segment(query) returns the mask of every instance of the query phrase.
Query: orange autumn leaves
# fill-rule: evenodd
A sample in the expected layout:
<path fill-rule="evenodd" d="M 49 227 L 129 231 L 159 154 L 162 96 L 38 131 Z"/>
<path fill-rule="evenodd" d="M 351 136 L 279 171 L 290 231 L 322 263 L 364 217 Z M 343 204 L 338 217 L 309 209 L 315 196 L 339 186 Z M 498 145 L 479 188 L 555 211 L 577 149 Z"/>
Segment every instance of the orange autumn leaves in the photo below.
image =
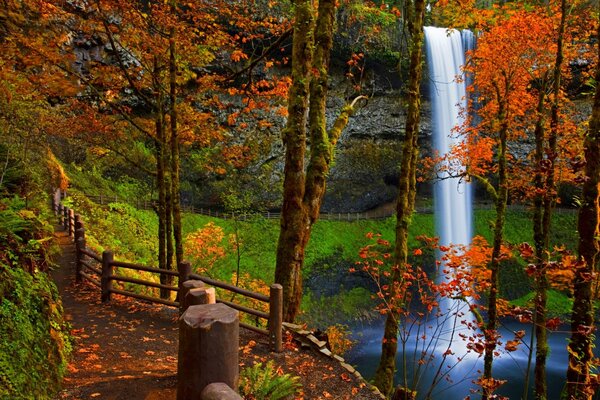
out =
<path fill-rule="evenodd" d="M 423 180 L 428 176 L 443 176 L 442 172 L 468 179 L 486 177 L 499 173 L 495 156 L 499 149 L 500 132 L 506 132 L 508 144 L 507 162 L 509 185 L 512 198 L 525 201 L 536 195 L 530 178 L 537 168 L 545 168 L 535 164 L 528 139 L 540 117 L 536 109 L 542 82 L 547 81 L 552 72 L 556 50 L 556 36 L 559 14 L 553 12 L 552 8 L 512 9 L 507 4 L 507 8 L 477 11 L 493 14 L 493 18 L 476 24 L 480 33 L 475 50 L 468 54 L 464 70 L 472 79 L 472 84 L 469 88 L 469 108 L 461 111 L 466 119 L 464 125 L 455 127 L 453 134 L 463 136 L 464 142 L 454 148 L 452 153 L 442 158 L 437 156 L 423 163 Z M 574 182 L 578 171 L 577 160 L 581 150 L 581 141 L 575 121 L 576 113 L 565 92 L 561 91 L 558 100 L 560 113 L 558 126 L 559 142 L 555 165 L 556 175 L 560 182 Z M 576 37 L 578 33 L 572 26 L 566 33 L 565 59 L 574 60 L 586 48 Z M 566 82 L 570 82 L 570 71 L 566 66 L 562 71 Z M 448 1 L 456 7 L 468 6 L 471 2 L 458 2 Z M 550 131 L 550 118 L 542 118 L 546 131 Z"/>

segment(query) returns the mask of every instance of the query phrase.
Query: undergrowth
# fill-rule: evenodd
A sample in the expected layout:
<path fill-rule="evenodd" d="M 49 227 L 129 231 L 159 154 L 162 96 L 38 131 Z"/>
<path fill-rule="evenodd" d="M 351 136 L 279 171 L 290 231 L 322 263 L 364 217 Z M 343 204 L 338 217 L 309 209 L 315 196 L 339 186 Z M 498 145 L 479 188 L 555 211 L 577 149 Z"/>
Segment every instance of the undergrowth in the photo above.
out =
<path fill-rule="evenodd" d="M 25 201 L 18 196 L 0 199 L 0 399 L 6 400 L 21 399 L 51 399 L 60 387 L 66 368 L 71 347 L 68 324 L 63 320 L 62 307 L 57 290 L 47 273 L 50 267 L 49 256 L 51 249 L 50 242 L 52 230 L 47 221 L 48 211 L 42 202 L 26 207 Z"/>

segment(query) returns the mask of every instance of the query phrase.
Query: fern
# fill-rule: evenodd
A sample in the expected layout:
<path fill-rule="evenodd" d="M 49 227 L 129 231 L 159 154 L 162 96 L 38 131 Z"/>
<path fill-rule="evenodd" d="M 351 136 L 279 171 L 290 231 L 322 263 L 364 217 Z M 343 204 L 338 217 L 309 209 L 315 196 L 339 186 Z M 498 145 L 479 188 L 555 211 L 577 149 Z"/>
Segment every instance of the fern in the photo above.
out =
<path fill-rule="evenodd" d="M 240 375 L 240 392 L 245 399 L 266 400 L 276 400 L 285 399 L 300 391 L 301 385 L 299 382 L 299 377 L 288 374 L 278 374 L 277 370 L 274 368 L 273 361 L 269 361 L 266 365 L 259 363 L 247 368 L 243 369 Z"/>

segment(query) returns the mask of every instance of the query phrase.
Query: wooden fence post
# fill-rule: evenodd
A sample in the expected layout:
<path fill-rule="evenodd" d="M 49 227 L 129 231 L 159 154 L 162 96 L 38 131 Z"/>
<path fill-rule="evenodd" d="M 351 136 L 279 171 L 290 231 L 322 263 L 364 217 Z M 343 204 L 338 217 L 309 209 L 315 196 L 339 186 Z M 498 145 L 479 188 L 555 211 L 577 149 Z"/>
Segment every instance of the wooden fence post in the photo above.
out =
<path fill-rule="evenodd" d="M 232 388 L 238 388 L 239 372 L 239 312 L 221 303 L 190 306 L 179 319 L 180 339 L 179 346 L 177 400 L 183 400 L 200 399 L 201 394 L 205 387 L 212 383 L 221 382 Z"/>
<path fill-rule="evenodd" d="M 64 229 L 68 231 L 68 221 L 69 209 L 68 207 L 65 207 L 63 208 L 63 212 L 62 219 L 63 217 L 62 224 L 64 228 Z"/>
<path fill-rule="evenodd" d="M 82 263 L 85 259 L 85 257 L 81 250 L 86 247 L 85 230 L 82 225 L 82 227 L 76 230 L 76 276 L 76 282 L 81 282 L 81 271 L 83 266 Z"/>
<path fill-rule="evenodd" d="M 184 299 L 187 292 L 191 287 L 186 288 L 184 285 L 184 282 L 188 281 L 191 273 L 191 262 L 185 261 L 180 262 L 178 266 L 178 274 L 179 272 L 178 281 L 178 299 L 180 306 L 180 315 L 185 311 L 183 308 Z"/>
<path fill-rule="evenodd" d="M 112 283 L 113 265 L 112 264 L 114 260 L 114 254 L 110 251 L 104 251 L 102 254 L 101 294 L 101 301 L 103 302 L 110 301 L 111 297 Z"/>
<path fill-rule="evenodd" d="M 195 305 L 210 304 L 216 304 L 216 293 L 214 287 L 204 287 L 202 288 L 194 288 L 189 290 L 185 297 L 183 302 L 186 309 L 191 306 Z"/>
<path fill-rule="evenodd" d="M 74 217 L 74 227 L 75 233 L 74 231 L 75 237 L 75 239 L 78 239 L 77 234 L 77 230 L 82 228 L 83 227 L 83 223 L 80 214 L 75 214 Z"/>
<path fill-rule="evenodd" d="M 283 306 L 283 289 L 281 284 L 274 284 L 270 286 L 269 309 L 269 319 L 268 323 L 270 343 L 272 348 L 275 352 L 282 352 L 282 338 Z"/>
<path fill-rule="evenodd" d="M 190 304 L 186 303 L 187 294 L 190 290 L 200 288 L 200 289 L 205 287 L 205 283 L 200 280 L 186 280 L 179 286 L 180 290 L 178 294 L 179 301 L 180 305 L 180 316 Z"/>
<path fill-rule="evenodd" d="M 74 237 L 75 230 L 74 215 L 74 211 L 73 209 L 69 209 L 68 216 L 68 226 L 69 236 Z"/>
<path fill-rule="evenodd" d="M 56 208 L 57 204 L 56 197 L 56 189 L 54 192 L 53 190 L 51 202 L 52 207 L 52 211 L 55 215 L 56 213 Z"/>

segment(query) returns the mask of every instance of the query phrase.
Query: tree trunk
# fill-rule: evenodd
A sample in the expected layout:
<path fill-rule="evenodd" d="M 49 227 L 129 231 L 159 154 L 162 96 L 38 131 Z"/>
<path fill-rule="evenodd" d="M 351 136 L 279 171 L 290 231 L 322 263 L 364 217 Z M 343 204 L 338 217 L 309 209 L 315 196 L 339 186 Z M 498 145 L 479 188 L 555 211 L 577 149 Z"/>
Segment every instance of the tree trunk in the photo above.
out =
<path fill-rule="evenodd" d="M 600 183 L 600 85 L 596 85 L 594 103 L 587 133 L 584 140 L 585 170 L 586 179 L 582 187 L 581 204 L 578 216 L 579 246 L 579 255 L 584 265 L 576 269 L 574 285 L 574 299 L 571 322 L 571 340 L 568 346 L 569 360 L 567 375 L 567 399 L 571 400 L 580 399 L 591 399 L 596 388 L 591 385 L 590 372 L 592 367 L 594 339 L 595 335 L 593 331 L 594 317 L 593 303 L 592 276 L 596 272 L 600 251 L 599 237 L 600 233 L 600 218 L 598 214 L 600 209 L 599 187 Z M 600 63 L 596 71 L 596 82 L 600 82 Z M 598 54 L 600 57 L 600 27 L 597 38 Z"/>
<path fill-rule="evenodd" d="M 183 260 L 183 246 L 182 235 L 181 212 L 180 183 L 180 162 L 179 141 L 177 124 L 176 93 L 177 84 L 176 79 L 176 43 L 175 30 L 171 28 L 169 34 L 169 65 L 170 107 L 171 159 L 171 189 L 172 193 L 171 198 L 172 202 L 173 230 L 175 245 L 176 265 L 179 265 Z"/>
<path fill-rule="evenodd" d="M 277 249 L 275 281 L 283 286 L 283 317 L 285 321 L 293 321 L 299 309 L 302 293 L 301 269 L 304 261 L 304 236 L 309 221 L 302 203 L 304 198 L 305 182 L 304 160 L 306 149 L 306 129 L 310 79 L 310 71 L 312 67 L 312 51 L 314 43 L 314 18 L 311 2 L 307 0 L 295 0 L 295 17 L 292 53 L 292 82 L 288 96 L 288 117 L 286 126 L 282 134 L 283 143 L 286 147 L 285 156 L 282 213 L 280 223 L 280 232 Z"/>
<path fill-rule="evenodd" d="M 164 145 L 165 143 L 164 120 L 162 91 L 160 89 L 158 63 L 155 57 L 154 64 L 154 85 L 157 90 L 158 95 L 157 99 L 155 120 L 156 140 L 157 185 L 158 197 L 157 213 L 158 217 L 158 267 L 161 269 L 166 269 L 166 198 L 165 175 L 164 155 L 165 149 Z M 160 280 L 164 281 L 164 276 L 161 275 Z"/>
<path fill-rule="evenodd" d="M 489 269 L 491 270 L 489 297 L 488 300 L 488 321 L 484 330 L 485 345 L 483 378 L 488 380 L 492 378 L 492 367 L 494 355 L 497 344 L 497 325 L 498 315 L 497 302 L 499 287 L 499 269 L 500 265 L 501 249 L 503 238 L 503 229 L 505 221 L 505 214 L 508 195 L 507 160 L 507 147 L 508 123 L 507 106 L 503 100 L 499 98 L 498 100 L 500 105 L 498 113 L 498 119 L 501 123 L 498 156 L 498 187 L 495 208 L 496 216 L 493 239 L 492 255 Z M 492 395 L 487 386 L 484 386 L 482 399 L 487 400 Z"/>
<path fill-rule="evenodd" d="M 394 251 L 394 266 L 391 278 L 392 280 L 390 298 L 395 298 L 395 283 L 402 281 L 402 276 L 408 257 L 408 232 L 411 218 L 414 208 L 416 173 L 416 163 L 418 155 L 418 135 L 420 116 L 420 85 L 422 73 L 422 59 L 424 4 L 424 0 L 414 0 L 414 11 L 407 17 L 411 38 L 409 79 L 408 88 L 408 110 L 400 173 L 399 190 L 396 209 L 397 213 L 396 236 Z M 386 395 L 391 393 L 393 386 L 394 375 L 396 368 L 396 359 L 399 316 L 399 311 L 397 307 L 392 307 L 388 311 L 383 334 L 381 359 L 374 378 L 374 384 Z M 403 382 L 405 388 L 409 382 Z"/>
<path fill-rule="evenodd" d="M 299 2 L 296 7 L 296 22 L 294 28 L 292 83 L 288 100 L 288 123 L 284 131 L 284 142 L 286 146 L 286 160 L 284 172 L 284 196 L 281 221 L 281 228 L 278 245 L 275 281 L 284 287 L 284 320 L 293 321 L 299 310 L 302 293 L 302 270 L 305 249 L 310 237 L 312 226 L 318 218 L 322 201 L 326 187 L 326 179 L 336 143 L 354 109 L 354 103 L 344 107 L 330 131 L 326 131 L 326 117 L 325 113 L 329 68 L 330 53 L 333 41 L 333 30 L 335 19 L 335 0 L 322 0 L 319 2 L 316 23 L 313 15 L 314 11 L 309 3 Z M 307 109 L 310 135 L 310 151 L 309 164 L 304 174 L 304 157 L 306 150 L 306 113 Z"/>
<path fill-rule="evenodd" d="M 549 350 L 547 339 L 546 317 L 548 281 L 546 269 L 549 258 L 549 241 L 552 215 L 556 199 L 555 166 L 557 147 L 559 116 L 559 100 L 561 88 L 564 34 L 567 14 L 567 5 L 566 0 L 561 0 L 561 18 L 558 31 L 556 56 L 553 71 L 553 80 L 551 113 L 550 118 L 550 132 L 546 157 L 549 163 L 544 184 L 541 172 L 536 173 L 536 188 L 544 194 L 537 196 L 535 205 L 534 232 L 537 259 L 535 308 L 534 313 L 536 344 L 536 358 L 534 391 L 536 400 L 547 400 L 546 360 Z M 544 138 L 542 113 L 544 108 L 537 110 L 540 114 L 540 132 L 536 129 L 536 156 L 537 168 L 541 169 L 544 157 L 543 148 Z M 543 108 L 544 99 L 542 94 L 540 102 Z M 541 94 L 545 92 L 545 83 L 541 91 Z M 541 145 L 537 142 L 541 140 Z"/>
<path fill-rule="evenodd" d="M 542 166 L 544 159 L 545 127 L 545 120 L 546 78 L 539 93 L 537 112 L 538 116 L 535 131 L 535 165 L 534 186 L 536 190 L 534 201 L 533 224 L 533 234 L 536 260 L 535 287 L 533 326 L 536 340 L 535 349 L 534 392 L 537 399 L 542 399 L 546 397 L 546 378 L 545 365 L 548 352 L 546 322 L 546 310 L 548 281 L 546 271 L 548 259 L 548 235 L 544 228 L 545 212 L 544 207 L 545 187 Z M 526 383 L 525 391 L 529 391 Z"/>

